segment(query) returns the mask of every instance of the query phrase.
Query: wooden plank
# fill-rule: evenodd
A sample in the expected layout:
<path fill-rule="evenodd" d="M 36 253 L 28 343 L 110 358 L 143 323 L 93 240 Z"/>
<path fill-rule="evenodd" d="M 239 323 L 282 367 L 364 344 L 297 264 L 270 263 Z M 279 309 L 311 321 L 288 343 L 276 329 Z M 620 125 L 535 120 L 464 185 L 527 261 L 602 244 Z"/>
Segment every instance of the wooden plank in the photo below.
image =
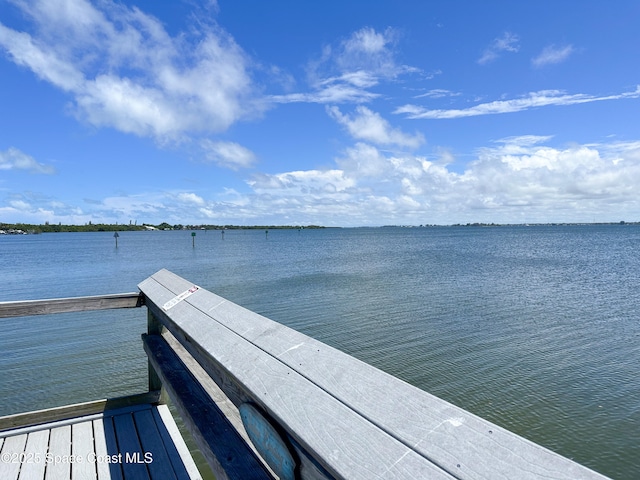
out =
<path fill-rule="evenodd" d="M 4 318 L 37 315 L 71 312 L 96 310 L 140 307 L 144 305 L 144 297 L 138 293 L 123 293 L 105 295 L 76 297 L 36 300 L 0 302 L 0 318 Z"/>
<path fill-rule="evenodd" d="M 150 480 L 147 466 L 144 462 L 144 456 L 135 425 L 131 414 L 123 414 L 113 417 L 116 436 L 120 452 L 122 455 L 122 464 L 123 474 L 126 480 Z"/>
<path fill-rule="evenodd" d="M 202 480 L 202 477 L 180 432 L 167 406 L 165 405 L 159 405 L 152 410 L 155 421 L 158 426 L 159 432 L 166 449 L 174 471 L 178 480 Z"/>
<path fill-rule="evenodd" d="M 518 478 L 537 478 L 547 476 L 555 478 L 606 478 L 592 471 L 427 393 L 339 351 L 202 289 L 182 301 L 167 312 L 158 307 L 190 286 L 189 282 L 163 269 L 139 286 L 148 298 L 148 307 L 162 315 L 169 326 L 175 320 L 178 325 L 167 328 L 182 331 L 179 335 L 184 341 L 191 342 L 202 337 L 206 341 L 190 349 L 200 350 L 203 357 L 211 353 L 227 367 L 228 363 L 225 352 L 217 353 L 215 348 L 209 351 L 207 335 L 203 330 L 218 331 L 216 325 L 238 337 L 228 336 L 229 341 L 237 343 L 239 338 L 250 343 L 299 374 L 322 390 L 328 392 L 343 404 L 409 448 L 456 477 L 468 479 L 498 477 L 511 478 L 516 471 Z M 193 325 L 185 322 L 190 317 L 199 317 L 199 326 L 189 319 Z M 235 394 L 230 388 L 230 399 Z"/>
<path fill-rule="evenodd" d="M 51 429 L 50 437 L 49 452 L 50 460 L 47 462 L 45 472 L 45 480 L 69 480 L 71 477 L 71 464 L 68 459 L 71 453 L 71 426 L 67 425 Z"/>
<path fill-rule="evenodd" d="M 148 461 L 147 466 L 152 480 L 176 480 L 177 478 L 174 472 L 172 463 L 171 463 L 152 413 L 149 409 L 145 411 L 137 412 L 133 415 L 136 427 L 141 444 L 145 461 Z"/>
<path fill-rule="evenodd" d="M 411 449 L 397 441 L 324 391 L 317 388 L 294 370 L 216 322 L 207 322 L 202 313 L 187 302 L 182 302 L 172 307 L 171 314 L 173 321 L 154 305 L 166 302 L 175 295 L 161 286 L 147 283 L 140 287 L 153 302 L 147 304 L 163 321 L 167 327 L 183 344 L 235 403 L 254 402 L 288 432 L 294 442 L 313 457 L 330 475 L 339 478 L 451 478 L 450 476 Z M 189 298 L 193 298 L 206 293 L 201 289 Z"/>
<path fill-rule="evenodd" d="M 113 425 L 113 417 L 110 416 L 105 418 L 93 420 L 95 443 L 95 448 L 97 459 L 96 463 L 98 480 L 123 480 L 122 469 L 122 462 L 118 456 L 119 452 L 115 435 L 115 431 Z"/>
<path fill-rule="evenodd" d="M 35 479 L 40 480 L 44 478 L 46 462 L 46 455 L 48 450 L 50 430 L 46 429 L 28 434 L 25 450 L 25 454 L 27 455 L 20 471 L 19 480 L 28 480 Z"/>
<path fill-rule="evenodd" d="M 140 394 L 81 403 L 36 411 L 0 417 L 0 435 L 3 435 L 6 431 L 28 426 L 36 425 L 54 422 L 67 419 L 71 419 L 75 422 L 78 417 L 111 411 L 122 408 L 138 405 L 145 405 L 155 403 L 160 399 L 160 391 L 153 391 Z"/>
<path fill-rule="evenodd" d="M 71 469 L 71 480 L 97 480 L 96 462 L 91 461 L 92 457 L 95 453 L 93 426 L 92 421 L 85 421 L 83 422 L 72 424 L 72 454 L 74 458 L 82 460 L 72 464 Z"/>
<path fill-rule="evenodd" d="M 222 390 L 200 365 L 186 350 L 178 340 L 168 331 L 164 329 L 162 336 L 191 374 L 195 378 L 206 393 L 216 405 L 226 419 L 238 433 L 244 441 L 254 452 L 257 458 L 262 461 L 263 465 L 273 477 L 275 475 L 268 465 L 263 461 L 252 443 L 245 429 L 238 409 Z"/>
<path fill-rule="evenodd" d="M 170 397 L 217 478 L 222 479 L 272 478 L 243 440 L 221 412 L 162 337 L 158 335 L 144 335 L 143 339 L 145 350 L 154 368 L 160 377 Z"/>
<path fill-rule="evenodd" d="M 15 436 L 6 438 L 3 442 L 0 459 L 0 478 L 4 480 L 14 480 L 18 479 L 19 472 L 21 465 L 21 458 L 20 456 L 24 451 L 27 440 L 27 435 L 25 434 Z"/>

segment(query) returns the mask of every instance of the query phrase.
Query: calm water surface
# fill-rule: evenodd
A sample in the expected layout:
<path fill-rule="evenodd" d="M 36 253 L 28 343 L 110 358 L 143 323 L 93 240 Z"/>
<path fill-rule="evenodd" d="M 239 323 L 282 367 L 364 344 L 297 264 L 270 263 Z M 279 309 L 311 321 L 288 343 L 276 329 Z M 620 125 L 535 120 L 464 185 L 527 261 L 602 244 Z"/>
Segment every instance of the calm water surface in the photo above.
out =
<path fill-rule="evenodd" d="M 237 303 L 338 348 L 438 396 L 611 477 L 621 479 L 640 479 L 640 226 L 588 226 L 471 228 L 467 227 L 298 230 L 242 231 L 198 231 L 194 249 L 190 232 L 122 232 L 117 250 L 112 232 L 0 236 L 0 301 L 136 291 L 137 283 L 164 267 Z M 139 337 L 146 327 L 146 310 L 137 309 L 0 320 L 0 415 L 143 391 L 146 387 L 146 362 Z"/>

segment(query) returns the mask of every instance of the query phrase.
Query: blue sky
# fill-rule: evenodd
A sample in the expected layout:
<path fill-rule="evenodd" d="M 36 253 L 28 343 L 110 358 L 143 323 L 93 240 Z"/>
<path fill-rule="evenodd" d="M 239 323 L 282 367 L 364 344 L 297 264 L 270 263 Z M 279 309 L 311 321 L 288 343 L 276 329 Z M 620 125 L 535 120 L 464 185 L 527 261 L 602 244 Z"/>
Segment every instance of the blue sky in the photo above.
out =
<path fill-rule="evenodd" d="M 346 226 L 414 224 L 640 221 L 640 7 L 637 2 L 476 1 L 210 1 L 0 0 L 0 222 L 96 223 L 271 224 Z"/>

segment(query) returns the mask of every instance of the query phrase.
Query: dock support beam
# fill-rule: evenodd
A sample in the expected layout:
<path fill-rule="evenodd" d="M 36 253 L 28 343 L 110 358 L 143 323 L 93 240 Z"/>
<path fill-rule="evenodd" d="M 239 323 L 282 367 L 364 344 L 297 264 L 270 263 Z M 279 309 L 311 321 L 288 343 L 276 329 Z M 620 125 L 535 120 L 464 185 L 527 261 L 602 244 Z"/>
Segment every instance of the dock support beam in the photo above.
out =
<path fill-rule="evenodd" d="M 160 391 L 158 404 L 168 404 L 168 395 L 160 377 L 153 366 L 150 360 L 148 360 L 148 384 L 150 392 Z M 164 328 L 162 323 L 155 316 L 149 308 L 147 311 L 147 331 L 148 335 L 161 335 Z"/>

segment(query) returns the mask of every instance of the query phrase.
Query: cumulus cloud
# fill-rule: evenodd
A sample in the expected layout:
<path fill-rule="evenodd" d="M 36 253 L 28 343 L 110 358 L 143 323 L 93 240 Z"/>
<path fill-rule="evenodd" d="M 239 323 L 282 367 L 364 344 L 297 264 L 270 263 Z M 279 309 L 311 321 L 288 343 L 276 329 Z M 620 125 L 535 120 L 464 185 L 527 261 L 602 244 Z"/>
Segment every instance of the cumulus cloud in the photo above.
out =
<path fill-rule="evenodd" d="M 446 223 L 484 221 L 511 222 L 590 221 L 595 217 L 609 221 L 637 214 L 640 198 L 636 186 L 640 180 L 640 142 L 582 145 L 564 147 L 550 146 L 551 136 L 527 135 L 502 139 L 477 150 L 475 159 L 461 173 L 449 170 L 450 154 L 444 160 L 413 155 L 388 155 L 369 144 L 359 143 L 347 149 L 336 159 L 337 169 L 325 171 L 311 170 L 256 176 L 250 183 L 254 192 L 250 200 L 251 205 L 259 204 L 264 212 L 269 211 L 265 206 L 270 203 L 273 215 L 306 218 L 306 212 L 314 212 L 314 219 L 322 218 L 324 224 L 334 224 L 338 215 L 340 224 L 431 223 Z"/>
<path fill-rule="evenodd" d="M 517 205 L 537 211 L 537 215 L 554 215 L 556 209 L 570 211 L 574 216 L 589 211 L 594 213 L 607 212 L 614 215 L 617 211 L 628 211 L 629 205 L 639 205 L 640 195 L 632 193 L 636 182 L 640 181 L 640 163 L 634 156 L 638 145 L 631 149 L 614 143 L 605 148 L 596 148 L 586 145 L 580 145 L 564 148 L 556 148 L 544 145 L 548 137 L 527 137 L 511 137 L 498 142 L 496 146 L 479 149 L 477 159 L 465 173 L 466 181 L 482 186 L 482 198 L 487 204 L 491 203 L 501 207 Z"/>
<path fill-rule="evenodd" d="M 0 151 L 0 170 L 24 170 L 30 173 L 41 174 L 51 174 L 55 173 L 55 169 L 52 166 L 43 164 L 38 162 L 32 157 L 13 147 L 11 147 L 4 152 Z"/>
<path fill-rule="evenodd" d="M 252 166 L 256 159 L 254 153 L 248 149 L 234 142 L 222 141 L 216 142 L 206 139 L 201 142 L 201 146 L 204 152 L 206 159 L 215 163 L 221 166 L 227 167 L 236 170 L 240 168 L 246 168 Z"/>
<path fill-rule="evenodd" d="M 361 225 L 478 222 L 534 222 L 639 220 L 640 202 L 640 141 L 581 144 L 565 146 L 554 145 L 552 136 L 524 135 L 501 139 L 476 149 L 472 162 L 454 171 L 448 167 L 456 160 L 450 152 L 437 152 L 434 157 L 409 154 L 394 154 L 382 151 L 370 144 L 359 142 L 340 153 L 333 168 L 288 171 L 272 174 L 253 174 L 247 181 L 248 191 L 227 190 L 209 195 L 190 191 L 154 192 L 115 196 L 87 203 L 81 210 L 51 200 L 20 196 L 10 198 L 0 210 L 5 220 L 64 221 L 123 221 L 185 223 L 221 223 L 254 224 L 275 223 L 341 225 Z"/>
<path fill-rule="evenodd" d="M 477 61 L 478 64 L 484 65 L 493 61 L 500 57 L 502 53 L 506 52 L 511 53 L 519 52 L 519 37 L 513 33 L 505 32 L 502 36 L 494 39 L 491 43 L 484 51 L 481 57 Z"/>
<path fill-rule="evenodd" d="M 0 46 L 15 63 L 31 70 L 41 79 L 70 94 L 74 98 L 73 110 L 78 117 L 97 127 L 111 127 L 127 133 L 152 137 L 162 142 L 179 140 L 182 136 L 197 132 L 221 132 L 238 120 L 260 109 L 258 102 L 253 102 L 248 58 L 230 35 L 215 25 L 199 24 L 200 30 L 172 37 L 158 20 L 134 7 L 130 7 L 107 0 L 94 4 L 84 0 L 33 0 L 15 3 L 31 22 L 30 32 L 17 31 L 0 23 Z"/>
<path fill-rule="evenodd" d="M 177 200 L 183 203 L 196 205 L 200 206 L 204 206 L 206 203 L 204 199 L 196 194 L 195 193 L 181 192 L 176 195 Z"/>
<path fill-rule="evenodd" d="M 382 145 L 397 145 L 403 147 L 416 148 L 425 142 L 422 134 L 418 133 L 411 135 L 405 133 L 398 129 L 391 127 L 391 125 L 377 113 L 363 106 L 358 106 L 354 115 L 342 114 L 338 107 L 327 107 L 328 114 L 341 125 L 346 128 L 350 135 L 357 140 L 363 140 Z"/>
<path fill-rule="evenodd" d="M 354 181 L 346 176 L 342 170 L 309 170 L 307 171 L 295 171 L 276 174 L 263 174 L 255 175 L 252 179 L 247 182 L 256 192 L 261 193 L 269 192 L 271 195 L 286 196 L 293 194 L 304 195 L 332 194 L 338 192 L 342 192 L 354 186 Z"/>
<path fill-rule="evenodd" d="M 517 112 L 539 107 L 552 106 L 570 105 L 600 101 L 615 100 L 640 97 L 640 85 L 635 90 L 612 95 L 569 94 L 561 90 L 544 90 L 530 93 L 522 97 L 508 100 L 501 100 L 485 103 L 462 109 L 430 109 L 417 105 L 407 104 L 396 109 L 394 113 L 403 114 L 412 119 L 445 119 L 498 114 Z"/>
<path fill-rule="evenodd" d="M 547 65 L 560 63 L 566 60 L 575 50 L 572 45 L 560 46 L 551 45 L 544 48 L 540 54 L 531 60 L 533 66 L 537 68 L 543 67 Z"/>

